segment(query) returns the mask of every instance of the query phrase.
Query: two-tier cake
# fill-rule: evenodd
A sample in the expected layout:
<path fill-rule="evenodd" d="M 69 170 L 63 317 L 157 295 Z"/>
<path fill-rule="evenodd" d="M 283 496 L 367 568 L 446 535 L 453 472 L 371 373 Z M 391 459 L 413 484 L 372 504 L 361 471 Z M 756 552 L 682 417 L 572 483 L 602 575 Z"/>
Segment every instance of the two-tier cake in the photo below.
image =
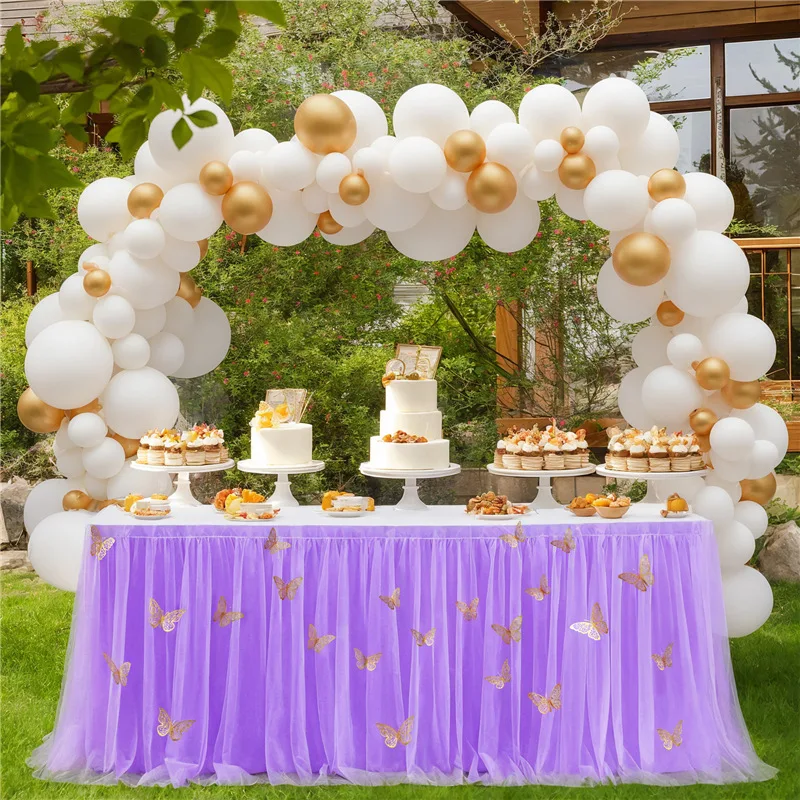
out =
<path fill-rule="evenodd" d="M 300 422 L 307 406 L 308 394 L 305 389 L 268 390 L 266 401 L 261 401 L 254 417 L 251 421 L 251 459 L 254 464 L 265 467 L 276 466 L 294 466 L 307 464 L 312 461 L 312 425 Z"/>

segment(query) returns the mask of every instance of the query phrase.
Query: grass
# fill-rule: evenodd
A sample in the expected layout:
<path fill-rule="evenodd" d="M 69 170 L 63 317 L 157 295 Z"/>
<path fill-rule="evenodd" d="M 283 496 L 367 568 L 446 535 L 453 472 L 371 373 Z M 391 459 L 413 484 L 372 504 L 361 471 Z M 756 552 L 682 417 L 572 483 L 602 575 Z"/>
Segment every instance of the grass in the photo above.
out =
<path fill-rule="evenodd" d="M 389 800 L 463 800 L 521 798 L 536 800 L 557 800 L 586 797 L 589 790 L 548 787 L 503 788 L 471 786 L 449 788 L 401 786 L 387 789 L 345 786 L 329 788 L 249 787 L 190 787 L 177 796 L 172 789 L 133 789 L 121 786 L 90 787 L 40 782 L 32 778 L 24 760 L 52 728 L 58 699 L 71 616 L 72 595 L 49 587 L 30 574 L 10 574 L 0 578 L 2 621 L 2 651 L 0 655 L 0 687 L 2 694 L 0 761 L 0 797 L 5 798 L 45 799 L 70 798 L 151 798 L 182 797 L 200 800 L 224 798 L 263 797 L 275 800 L 378 798 Z M 592 797 L 625 800 L 660 797 L 691 800 L 752 799 L 779 800 L 800 797 L 800 696 L 798 674 L 800 663 L 800 586 L 776 585 L 775 608 L 769 622 L 756 634 L 732 642 L 733 660 L 741 706 L 757 751 L 764 761 L 781 769 L 777 779 L 765 783 L 722 786 L 698 786 L 669 789 L 634 785 L 597 787 L 591 791 Z"/>

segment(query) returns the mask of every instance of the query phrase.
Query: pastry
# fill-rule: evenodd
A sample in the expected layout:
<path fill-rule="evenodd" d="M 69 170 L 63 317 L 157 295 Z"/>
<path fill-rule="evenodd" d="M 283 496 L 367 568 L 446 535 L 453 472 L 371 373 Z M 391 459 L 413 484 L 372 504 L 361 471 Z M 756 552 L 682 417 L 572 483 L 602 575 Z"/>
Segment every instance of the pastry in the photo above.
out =
<path fill-rule="evenodd" d="M 631 439 L 627 445 L 629 454 L 626 461 L 627 470 L 633 472 L 649 472 L 649 459 L 647 455 L 648 445 L 642 436 L 636 436 Z"/>
<path fill-rule="evenodd" d="M 165 441 L 161 432 L 154 431 L 147 439 L 148 448 L 147 453 L 147 464 L 153 466 L 165 466 Z"/>
<path fill-rule="evenodd" d="M 579 449 L 577 432 L 566 432 L 564 435 L 564 441 L 562 445 L 562 450 L 564 458 L 564 469 L 579 469 L 582 465 L 582 458 Z"/>
<path fill-rule="evenodd" d="M 672 471 L 683 472 L 691 471 L 691 459 L 689 455 L 689 450 L 688 437 L 684 437 L 680 431 L 670 438 L 669 443 L 670 466 Z"/>
<path fill-rule="evenodd" d="M 506 447 L 505 441 L 501 439 L 497 443 L 494 454 L 493 460 L 494 466 L 502 468 L 503 466 L 503 457 L 505 453 Z"/>
<path fill-rule="evenodd" d="M 521 452 L 520 454 L 521 466 L 523 470 L 541 471 L 544 467 L 544 460 L 537 442 L 535 443 L 526 440 L 521 445 Z"/>

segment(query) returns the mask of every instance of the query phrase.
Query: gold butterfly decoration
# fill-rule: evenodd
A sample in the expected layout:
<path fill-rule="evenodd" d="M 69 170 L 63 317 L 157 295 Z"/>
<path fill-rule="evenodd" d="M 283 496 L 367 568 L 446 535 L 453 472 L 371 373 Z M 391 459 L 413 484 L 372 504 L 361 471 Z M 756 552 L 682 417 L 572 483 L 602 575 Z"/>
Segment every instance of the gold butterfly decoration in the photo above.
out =
<path fill-rule="evenodd" d="M 104 651 L 103 656 L 111 671 L 115 684 L 123 686 L 126 686 L 127 682 L 127 677 L 130 670 L 130 662 L 123 662 L 118 668 L 111 658 Z"/>
<path fill-rule="evenodd" d="M 277 534 L 277 530 L 273 527 L 270 531 L 267 539 L 264 544 L 264 549 L 268 551 L 271 554 L 275 554 L 279 552 L 290 548 L 291 544 L 288 542 L 279 540 Z"/>
<path fill-rule="evenodd" d="M 589 636 L 592 640 L 601 641 L 601 634 L 608 634 L 609 631 L 608 626 L 604 619 L 599 603 L 595 602 L 592 607 L 591 620 L 578 622 L 571 624 L 570 629 Z"/>
<path fill-rule="evenodd" d="M 542 574 L 539 587 L 534 587 L 525 589 L 526 593 L 538 601 L 542 601 L 546 595 L 550 594 L 550 589 L 546 575 Z"/>
<path fill-rule="evenodd" d="M 654 577 L 651 571 L 649 556 L 643 553 L 640 560 L 638 573 L 624 572 L 618 575 L 621 580 L 636 587 L 640 592 L 646 592 L 648 587 L 654 585 Z"/>
<path fill-rule="evenodd" d="M 97 527 L 93 525 L 90 528 L 91 538 L 90 555 L 97 558 L 98 561 L 103 559 L 115 542 L 114 537 L 108 537 L 103 539 L 102 535 Z"/>
<path fill-rule="evenodd" d="M 528 693 L 529 699 L 534 703 L 541 714 L 546 714 L 561 708 L 561 697 L 562 691 L 560 682 L 554 686 L 549 696 L 545 695 L 541 695 L 534 692 Z"/>
<path fill-rule="evenodd" d="M 459 612 L 461 612 L 465 621 L 471 621 L 477 619 L 477 611 L 479 602 L 479 598 L 476 597 L 468 604 L 456 599 L 456 605 Z"/>
<path fill-rule="evenodd" d="M 379 595 L 379 597 L 392 611 L 400 607 L 400 589 L 398 586 L 389 596 L 383 595 Z"/>
<path fill-rule="evenodd" d="M 220 627 L 226 627 L 235 621 L 242 619 L 245 615 L 241 612 L 227 610 L 227 602 L 224 596 L 220 596 L 216 610 L 213 616 L 213 622 L 218 623 Z"/>
<path fill-rule="evenodd" d="M 574 538 L 572 534 L 571 528 L 567 528 L 563 540 L 557 540 L 551 541 L 551 545 L 557 548 L 566 554 L 571 553 L 576 547 Z"/>
<path fill-rule="evenodd" d="M 657 727 L 657 732 L 666 750 L 672 750 L 673 746 L 678 747 L 682 744 L 682 720 L 679 720 L 672 733 L 666 730 Z"/>
<path fill-rule="evenodd" d="M 392 726 L 382 723 L 375 723 L 387 747 L 391 748 L 395 748 L 398 743 L 407 746 L 411 741 L 411 735 L 414 717 L 412 715 L 402 723 L 398 729 L 394 729 Z"/>
<path fill-rule="evenodd" d="M 663 654 L 652 654 L 651 657 L 660 671 L 663 671 L 667 668 L 673 666 L 672 655 L 673 645 L 671 642 L 665 649 Z"/>
<path fill-rule="evenodd" d="M 517 615 L 511 622 L 508 628 L 496 623 L 492 624 L 492 628 L 502 639 L 505 644 L 510 644 L 514 641 L 521 642 L 521 637 L 522 615 Z"/>
<path fill-rule="evenodd" d="M 523 531 L 522 523 L 518 522 L 516 526 L 514 534 L 503 534 L 499 536 L 499 539 L 509 545 L 512 549 L 516 549 L 520 543 L 526 541 L 526 537 Z"/>
<path fill-rule="evenodd" d="M 186 613 L 186 609 L 179 609 L 165 613 L 157 601 L 151 597 L 149 604 L 150 625 L 154 628 L 161 627 L 164 632 L 170 632 L 175 629 L 176 624 L 182 617 Z"/>
<path fill-rule="evenodd" d="M 280 600 L 291 600 L 295 598 L 298 589 L 302 583 L 303 579 L 302 577 L 297 577 L 291 580 L 287 583 L 277 576 L 273 576 L 273 579 L 277 587 Z"/>
<path fill-rule="evenodd" d="M 379 652 L 369 656 L 365 656 L 361 650 L 355 647 L 354 650 L 357 668 L 360 670 L 374 671 L 383 653 Z"/>
<path fill-rule="evenodd" d="M 184 733 L 194 724 L 195 720 L 172 721 L 169 715 L 163 708 L 159 708 L 158 723 L 157 732 L 159 736 L 164 737 L 168 735 L 172 741 L 178 742 Z"/>
<path fill-rule="evenodd" d="M 308 640 L 307 649 L 312 649 L 317 653 L 321 652 L 323 649 L 335 639 L 335 635 L 329 634 L 322 636 L 318 636 L 315 625 L 313 624 L 309 624 L 308 633 Z"/>
<path fill-rule="evenodd" d="M 435 627 L 424 634 L 412 628 L 411 632 L 417 646 L 421 647 L 425 645 L 431 647 L 434 643 L 434 639 L 436 631 Z"/>
<path fill-rule="evenodd" d="M 500 675 L 488 676 L 484 679 L 498 689 L 502 689 L 505 685 L 511 681 L 511 673 L 508 658 L 502 664 Z"/>

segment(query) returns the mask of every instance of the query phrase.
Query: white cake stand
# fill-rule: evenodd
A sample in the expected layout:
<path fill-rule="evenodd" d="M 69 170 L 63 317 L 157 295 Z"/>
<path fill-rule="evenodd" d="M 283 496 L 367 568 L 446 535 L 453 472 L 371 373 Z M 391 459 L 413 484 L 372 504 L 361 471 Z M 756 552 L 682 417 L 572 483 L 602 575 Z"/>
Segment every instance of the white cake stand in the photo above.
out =
<path fill-rule="evenodd" d="M 487 464 L 487 470 L 492 474 L 505 477 L 526 478 L 535 478 L 539 479 L 538 492 L 534 501 L 529 504 L 532 509 L 555 508 L 561 508 L 562 504 L 558 503 L 553 496 L 552 491 L 551 479 L 561 477 L 571 477 L 587 475 L 595 472 L 595 465 L 573 469 L 555 470 L 520 470 L 500 468 L 493 464 Z"/>
<path fill-rule="evenodd" d="M 211 464 L 199 466 L 186 465 L 180 466 L 166 466 L 142 464 L 134 462 L 132 468 L 143 471 L 177 474 L 177 478 L 175 482 L 175 490 L 168 499 L 171 505 L 181 507 L 190 507 L 203 505 L 192 495 L 190 481 L 190 474 L 224 471 L 234 467 L 235 463 L 231 458 L 218 464 Z"/>
<path fill-rule="evenodd" d="M 615 470 L 599 465 L 596 469 L 597 474 L 608 477 L 625 480 L 642 480 L 647 482 L 647 492 L 645 496 L 640 502 L 657 504 L 661 502 L 656 493 L 656 482 L 668 479 L 679 479 L 696 476 L 701 478 L 709 473 L 707 469 L 682 472 L 675 471 L 663 472 L 635 472 Z"/>
<path fill-rule="evenodd" d="M 447 469 L 417 470 L 390 470 L 373 467 L 370 462 L 365 462 L 360 465 L 360 472 L 366 476 L 391 479 L 404 479 L 403 497 L 394 508 L 399 511 L 425 511 L 428 507 L 419 499 L 417 479 L 429 479 L 452 476 L 460 473 L 461 469 L 460 465 L 451 463 Z"/>
<path fill-rule="evenodd" d="M 305 464 L 282 466 L 278 465 L 266 466 L 255 462 L 251 459 L 246 459 L 238 462 L 237 467 L 240 471 L 254 474 L 277 475 L 274 493 L 266 501 L 273 502 L 283 508 L 288 507 L 296 507 L 300 505 L 296 498 L 292 494 L 289 476 L 293 475 L 313 473 L 321 471 L 325 468 L 325 461 L 313 460 Z"/>

